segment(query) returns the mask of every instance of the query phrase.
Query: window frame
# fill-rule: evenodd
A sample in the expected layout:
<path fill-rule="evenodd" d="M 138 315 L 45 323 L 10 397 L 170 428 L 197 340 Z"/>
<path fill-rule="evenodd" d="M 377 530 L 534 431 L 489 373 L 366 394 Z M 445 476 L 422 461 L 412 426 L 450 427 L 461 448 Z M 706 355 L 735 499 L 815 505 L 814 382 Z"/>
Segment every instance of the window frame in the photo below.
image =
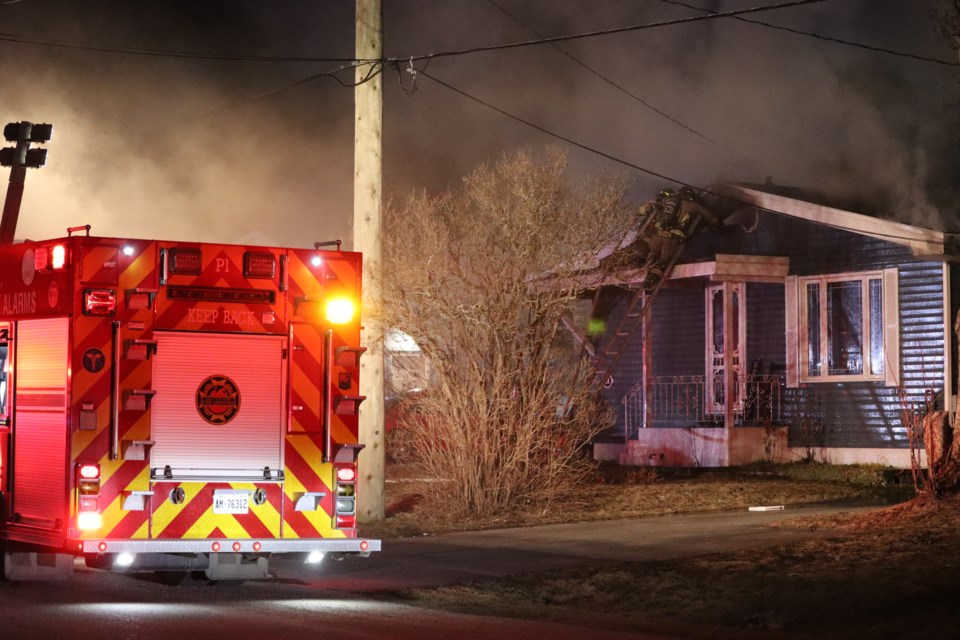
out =
<path fill-rule="evenodd" d="M 899 382 L 899 294 L 898 269 L 889 269 L 787 277 L 786 283 L 787 321 L 787 387 L 795 387 L 806 384 L 860 382 L 882 383 L 886 386 L 897 386 Z M 826 291 L 829 283 L 860 282 L 862 374 L 829 374 L 828 357 L 830 346 L 828 342 L 829 328 Z M 870 299 L 870 282 L 879 280 L 880 286 L 881 312 L 881 340 L 884 363 L 880 373 L 871 374 L 870 345 L 871 336 Z M 809 284 L 817 284 L 819 293 L 820 375 L 809 375 L 809 324 L 807 288 Z"/>

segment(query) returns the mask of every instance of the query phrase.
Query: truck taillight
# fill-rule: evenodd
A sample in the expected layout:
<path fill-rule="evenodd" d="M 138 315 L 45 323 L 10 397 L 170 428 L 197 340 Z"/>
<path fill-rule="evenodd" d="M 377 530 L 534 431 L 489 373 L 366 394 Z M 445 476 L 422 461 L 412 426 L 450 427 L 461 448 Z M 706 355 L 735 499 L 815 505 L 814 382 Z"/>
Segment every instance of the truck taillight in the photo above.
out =
<path fill-rule="evenodd" d="M 77 466 L 77 490 L 78 494 L 77 501 L 77 528 L 86 531 L 99 529 L 102 525 L 102 519 L 100 511 L 100 498 L 101 478 L 100 465 L 92 463 L 84 463 Z"/>
<path fill-rule="evenodd" d="M 91 316 L 110 316 L 114 315 L 116 308 L 116 291 L 107 289 L 89 289 L 84 291 L 84 314 Z"/>
<path fill-rule="evenodd" d="M 78 529 L 86 531 L 101 529 L 102 525 L 102 517 L 100 513 L 96 511 L 85 511 L 78 514 L 77 523 Z"/>
<path fill-rule="evenodd" d="M 335 526 L 339 529 L 351 529 L 356 527 L 356 483 L 357 473 L 355 465 L 339 465 L 335 467 L 336 489 Z"/>

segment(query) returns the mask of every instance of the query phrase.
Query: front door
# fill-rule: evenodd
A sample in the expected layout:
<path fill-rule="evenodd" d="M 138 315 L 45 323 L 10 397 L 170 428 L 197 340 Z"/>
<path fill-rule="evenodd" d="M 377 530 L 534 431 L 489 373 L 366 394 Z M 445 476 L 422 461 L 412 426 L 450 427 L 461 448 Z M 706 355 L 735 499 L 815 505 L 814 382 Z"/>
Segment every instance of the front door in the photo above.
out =
<path fill-rule="evenodd" d="M 743 411 L 744 381 L 742 366 L 745 357 L 746 333 L 746 303 L 743 283 L 734 283 L 732 287 L 731 313 L 733 321 L 733 331 L 730 337 L 725 335 L 725 321 L 724 284 L 706 287 L 706 412 L 713 415 L 724 414 L 724 349 L 729 338 L 732 354 L 734 385 L 734 411 L 738 413 Z"/>

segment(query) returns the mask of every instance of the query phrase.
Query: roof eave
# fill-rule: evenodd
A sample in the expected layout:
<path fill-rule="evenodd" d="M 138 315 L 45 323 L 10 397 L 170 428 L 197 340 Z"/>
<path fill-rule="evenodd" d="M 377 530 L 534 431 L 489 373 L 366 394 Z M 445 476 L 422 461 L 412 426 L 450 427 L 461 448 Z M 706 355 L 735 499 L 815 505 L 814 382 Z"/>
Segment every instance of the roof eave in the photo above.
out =
<path fill-rule="evenodd" d="M 875 238 L 903 246 L 908 247 L 915 256 L 942 260 L 954 243 L 947 243 L 947 234 L 942 232 L 829 207 L 731 184 L 721 184 L 713 188 L 717 194 L 772 212 L 805 220 L 837 229 Z"/>

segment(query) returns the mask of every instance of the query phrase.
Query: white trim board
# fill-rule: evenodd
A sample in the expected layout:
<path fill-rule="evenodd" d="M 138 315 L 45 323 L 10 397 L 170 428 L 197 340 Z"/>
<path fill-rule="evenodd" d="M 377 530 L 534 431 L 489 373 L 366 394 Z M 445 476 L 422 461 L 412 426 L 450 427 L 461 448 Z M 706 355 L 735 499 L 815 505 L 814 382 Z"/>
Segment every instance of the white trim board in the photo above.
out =
<path fill-rule="evenodd" d="M 915 256 L 931 257 L 945 255 L 945 233 L 829 207 L 732 184 L 721 184 L 714 188 L 716 193 L 769 211 L 805 220 L 838 229 L 883 240 L 910 248 Z"/>

